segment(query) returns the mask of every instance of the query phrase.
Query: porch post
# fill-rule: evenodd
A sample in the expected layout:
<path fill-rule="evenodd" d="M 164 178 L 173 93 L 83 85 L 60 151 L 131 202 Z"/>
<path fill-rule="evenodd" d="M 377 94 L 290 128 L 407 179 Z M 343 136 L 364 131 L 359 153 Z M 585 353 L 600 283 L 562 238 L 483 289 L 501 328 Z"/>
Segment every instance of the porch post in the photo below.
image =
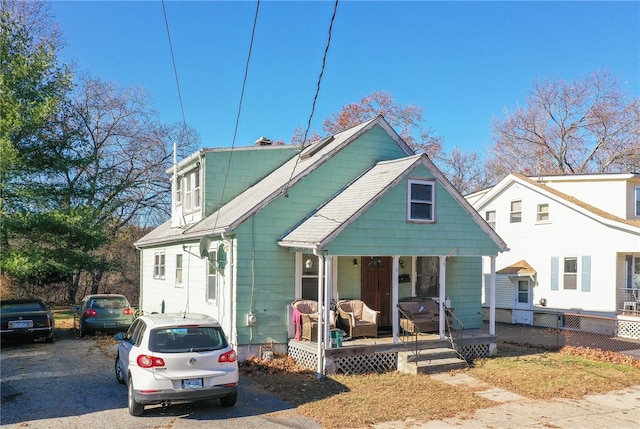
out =
<path fill-rule="evenodd" d="M 496 256 L 490 256 L 490 298 L 489 296 L 490 302 L 489 325 L 489 335 L 495 335 L 495 309 L 496 287 Z"/>
<path fill-rule="evenodd" d="M 399 321 L 399 315 L 397 310 L 399 298 L 399 276 L 398 278 L 399 270 L 399 256 L 393 256 L 392 263 L 392 288 L 391 292 L 392 320 L 393 344 L 398 343 Z"/>
<path fill-rule="evenodd" d="M 446 316 L 444 308 L 444 305 L 446 297 L 446 260 L 447 256 L 440 256 L 439 259 L 439 333 L 440 339 L 445 339 L 445 330 Z"/>
<path fill-rule="evenodd" d="M 330 347 L 330 331 L 331 327 L 330 324 L 331 320 L 330 316 L 331 304 L 333 289 L 332 291 L 333 279 L 333 272 L 332 268 L 333 264 L 333 257 L 328 256 L 324 258 L 325 260 L 325 276 L 326 280 L 324 284 L 324 299 L 325 305 L 323 306 L 324 312 L 323 320 L 327 322 L 324 323 L 324 333 L 323 337 L 324 341 L 324 348 L 326 349 Z"/>
<path fill-rule="evenodd" d="M 318 291 L 317 289 L 318 297 L 318 310 L 317 355 L 317 379 L 321 379 L 324 372 L 324 320 L 324 296 L 323 292 L 325 283 L 324 276 L 324 258 L 322 254 L 318 254 Z"/>

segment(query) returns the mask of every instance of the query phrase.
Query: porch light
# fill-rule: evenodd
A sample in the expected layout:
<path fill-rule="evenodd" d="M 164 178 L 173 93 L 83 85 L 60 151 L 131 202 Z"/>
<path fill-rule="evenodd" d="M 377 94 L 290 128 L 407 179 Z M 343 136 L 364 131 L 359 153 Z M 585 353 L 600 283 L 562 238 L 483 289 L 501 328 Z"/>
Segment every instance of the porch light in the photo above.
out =
<path fill-rule="evenodd" d="M 401 259 L 399 259 L 399 266 L 403 269 L 405 268 L 405 264 L 403 260 Z"/>
<path fill-rule="evenodd" d="M 311 259 L 307 259 L 305 263 L 305 267 L 308 269 L 311 269 L 313 266 L 313 261 Z"/>
<path fill-rule="evenodd" d="M 353 261 L 353 266 L 356 267 L 358 266 L 358 262 L 356 258 L 354 258 Z"/>

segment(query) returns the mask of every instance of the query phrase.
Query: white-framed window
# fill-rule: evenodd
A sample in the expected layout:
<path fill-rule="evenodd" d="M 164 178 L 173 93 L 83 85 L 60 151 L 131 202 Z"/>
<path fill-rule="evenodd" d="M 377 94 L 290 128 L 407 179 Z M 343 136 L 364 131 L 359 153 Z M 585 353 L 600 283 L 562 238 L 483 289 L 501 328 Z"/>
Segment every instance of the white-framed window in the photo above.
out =
<path fill-rule="evenodd" d="M 537 205 L 537 210 L 536 219 L 538 223 L 542 223 L 549 222 L 550 218 L 549 217 L 549 204 L 547 203 L 542 203 Z"/>
<path fill-rule="evenodd" d="M 529 281 L 527 280 L 518 280 L 517 295 L 517 303 L 520 304 L 528 304 L 529 302 Z"/>
<path fill-rule="evenodd" d="M 511 201 L 510 206 L 510 223 L 520 223 L 522 220 L 522 201 L 520 200 L 514 200 L 516 201 Z"/>
<path fill-rule="evenodd" d="M 176 257 L 176 276 L 175 278 L 177 287 L 183 283 L 183 255 L 181 254 L 177 254 Z"/>
<path fill-rule="evenodd" d="M 206 296 L 206 300 L 211 302 L 217 300 L 218 287 L 218 283 L 219 277 L 217 267 L 216 265 L 217 261 L 217 252 L 213 251 L 208 252 L 207 275 L 207 281 Z"/>
<path fill-rule="evenodd" d="M 192 209 L 192 187 L 190 174 L 184 176 L 184 199 L 183 201 L 185 210 L 189 211 L 190 210 Z"/>
<path fill-rule="evenodd" d="M 154 253 L 154 270 L 153 275 L 154 279 L 165 279 L 165 251 L 159 251 Z"/>
<path fill-rule="evenodd" d="M 181 205 L 182 203 L 182 177 L 178 176 L 175 182 L 176 189 L 175 190 L 175 202 L 176 206 Z"/>
<path fill-rule="evenodd" d="M 640 216 L 640 186 L 636 186 L 635 189 L 635 214 L 636 216 Z"/>
<path fill-rule="evenodd" d="M 301 293 L 301 299 L 308 299 L 317 301 L 318 299 L 319 259 L 317 256 L 303 253 L 299 259 L 301 265 L 298 270 L 301 274 L 301 284 L 302 288 Z"/>
<path fill-rule="evenodd" d="M 185 210 L 188 211 L 197 209 L 201 206 L 201 202 L 200 169 L 198 169 L 184 175 L 184 196 L 183 201 Z"/>
<path fill-rule="evenodd" d="M 494 211 L 486 211 L 485 214 L 485 219 L 491 228 L 495 230 L 496 226 L 496 212 Z"/>
<path fill-rule="evenodd" d="M 414 179 L 408 179 L 408 197 L 407 218 L 409 221 L 428 222 L 435 222 L 435 182 L 431 181 Z"/>
<path fill-rule="evenodd" d="M 193 174 L 193 179 L 194 183 L 193 188 L 193 207 L 198 209 L 201 205 L 200 190 L 200 171 L 198 168 Z"/>
<path fill-rule="evenodd" d="M 577 290 L 578 264 L 578 257 L 565 257 L 563 265 L 564 269 L 563 272 L 563 289 L 568 290 Z"/>
<path fill-rule="evenodd" d="M 631 289 L 635 289 L 640 290 L 640 257 L 631 255 L 626 255 L 626 288 Z"/>

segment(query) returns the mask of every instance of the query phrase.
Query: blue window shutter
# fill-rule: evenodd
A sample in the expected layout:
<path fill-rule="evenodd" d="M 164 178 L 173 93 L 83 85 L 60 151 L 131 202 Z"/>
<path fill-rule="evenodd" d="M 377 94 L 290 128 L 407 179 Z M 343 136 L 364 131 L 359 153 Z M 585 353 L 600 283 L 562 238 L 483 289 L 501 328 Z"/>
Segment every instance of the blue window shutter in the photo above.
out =
<path fill-rule="evenodd" d="M 626 255 L 625 259 L 626 261 L 626 288 L 632 288 L 633 286 L 633 256 L 631 255 Z"/>
<path fill-rule="evenodd" d="M 551 257 L 551 283 L 550 281 L 551 290 L 559 290 L 559 257 Z"/>
<path fill-rule="evenodd" d="M 590 278 L 591 260 L 591 256 L 582 256 L 581 285 L 581 290 L 584 292 L 590 292 Z"/>

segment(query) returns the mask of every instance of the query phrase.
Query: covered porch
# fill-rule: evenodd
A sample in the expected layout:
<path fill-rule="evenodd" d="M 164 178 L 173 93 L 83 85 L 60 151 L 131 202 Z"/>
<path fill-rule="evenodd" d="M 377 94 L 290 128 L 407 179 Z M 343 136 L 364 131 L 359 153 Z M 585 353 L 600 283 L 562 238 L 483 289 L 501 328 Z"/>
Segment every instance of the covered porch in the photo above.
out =
<path fill-rule="evenodd" d="M 477 358 L 489 356 L 497 341 L 497 336 L 479 331 L 454 334 L 454 338 L 441 339 L 438 334 L 421 334 L 408 336 L 401 341 L 395 343 L 392 335 L 383 335 L 377 338 L 358 338 L 343 342 L 340 347 L 326 348 L 319 349 L 315 341 L 289 339 L 288 354 L 302 367 L 312 370 L 317 369 L 319 360 L 317 356 L 323 356 L 325 361 L 324 374 L 330 374 L 341 373 L 346 374 L 379 373 L 398 370 L 403 361 L 421 358 L 429 360 L 430 364 L 434 364 L 434 372 L 451 370 L 451 358 L 446 358 L 441 368 L 435 368 L 438 364 L 438 357 L 442 355 L 442 350 L 447 349 L 453 351 L 455 355 L 469 363 Z"/>

